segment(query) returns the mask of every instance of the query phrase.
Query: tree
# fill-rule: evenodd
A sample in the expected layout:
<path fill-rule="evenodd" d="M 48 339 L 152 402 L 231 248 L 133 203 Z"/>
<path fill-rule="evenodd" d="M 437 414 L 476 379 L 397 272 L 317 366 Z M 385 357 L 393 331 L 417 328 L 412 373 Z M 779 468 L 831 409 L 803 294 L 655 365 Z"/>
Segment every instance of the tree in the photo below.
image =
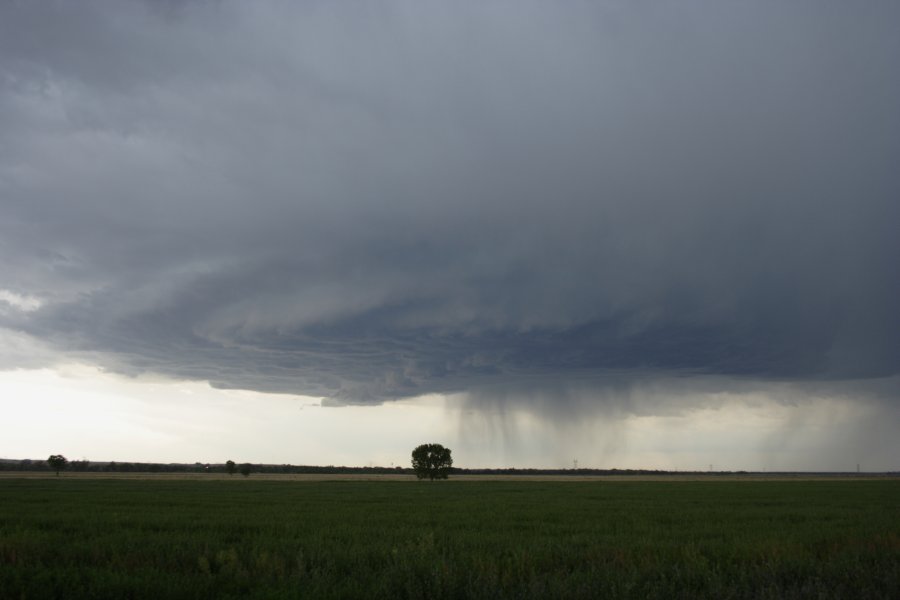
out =
<path fill-rule="evenodd" d="M 58 477 L 60 471 L 66 468 L 68 461 L 63 455 L 51 455 L 47 460 L 48 465 L 55 471 Z"/>
<path fill-rule="evenodd" d="M 451 456 L 451 450 L 439 444 L 423 444 L 419 446 L 412 451 L 412 467 L 416 475 L 420 479 L 430 478 L 430 480 L 439 479 L 447 479 L 453 462 Z"/>
<path fill-rule="evenodd" d="M 236 465 L 234 461 L 230 460 L 228 460 L 225 465 L 226 467 L 226 471 L 227 471 L 229 475 L 233 475 L 236 471 Z"/>
<path fill-rule="evenodd" d="M 252 470 L 252 466 L 248 463 L 243 463 L 240 468 L 240 472 L 244 477 L 248 477 L 250 474 Z"/>

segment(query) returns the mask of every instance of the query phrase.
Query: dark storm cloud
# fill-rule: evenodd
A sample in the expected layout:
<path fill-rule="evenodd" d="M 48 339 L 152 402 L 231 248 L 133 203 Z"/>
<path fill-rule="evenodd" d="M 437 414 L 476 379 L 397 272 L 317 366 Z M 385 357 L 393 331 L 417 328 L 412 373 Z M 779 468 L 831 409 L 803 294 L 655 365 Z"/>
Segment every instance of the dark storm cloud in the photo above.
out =
<path fill-rule="evenodd" d="M 900 235 L 900 95 L 896 3 L 768 3 L 726 7 L 714 2 L 569 4 L 563 7 L 539 3 L 350 5 L 230 2 L 90 3 L 5 3 L 0 10 L 0 290 L 43 302 L 37 311 L 0 298 L 0 327 L 30 335 L 67 356 L 86 356 L 120 372 L 152 371 L 232 387 L 327 396 L 336 402 L 368 402 L 432 392 L 464 391 L 498 397 L 528 389 L 554 399 L 572 387 L 613 390 L 625 382 L 657 377 L 806 381 L 891 377 L 900 371 Z"/>

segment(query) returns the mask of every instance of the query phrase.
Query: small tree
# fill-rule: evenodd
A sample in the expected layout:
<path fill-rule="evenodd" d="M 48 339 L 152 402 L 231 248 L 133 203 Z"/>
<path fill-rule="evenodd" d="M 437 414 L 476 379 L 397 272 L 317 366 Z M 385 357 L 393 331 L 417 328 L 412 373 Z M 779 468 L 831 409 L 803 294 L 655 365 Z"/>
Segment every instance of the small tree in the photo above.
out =
<path fill-rule="evenodd" d="M 248 477 L 253 469 L 249 463 L 243 463 L 240 468 L 240 472 L 244 477 Z"/>
<path fill-rule="evenodd" d="M 228 460 L 225 465 L 226 466 L 226 470 L 229 475 L 233 475 L 236 471 L 237 470 L 235 462 L 231 460 Z"/>
<path fill-rule="evenodd" d="M 55 471 L 58 477 L 60 471 L 66 468 L 68 461 L 63 455 L 50 455 L 47 462 L 51 469 Z"/>
<path fill-rule="evenodd" d="M 451 450 L 439 444 L 431 443 L 433 444 L 423 444 L 419 446 L 412 451 L 412 467 L 418 479 L 427 478 L 431 480 L 438 479 L 447 479 L 453 462 L 451 455 Z"/>

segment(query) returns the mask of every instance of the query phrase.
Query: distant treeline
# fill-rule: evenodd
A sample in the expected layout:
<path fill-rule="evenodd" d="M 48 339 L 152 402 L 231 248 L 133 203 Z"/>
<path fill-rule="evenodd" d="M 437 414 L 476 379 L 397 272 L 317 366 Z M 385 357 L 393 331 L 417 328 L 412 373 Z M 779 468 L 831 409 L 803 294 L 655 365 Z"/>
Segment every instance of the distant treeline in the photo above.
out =
<path fill-rule="evenodd" d="M 225 463 L 172 463 L 108 462 L 101 462 L 85 460 L 73 460 L 68 462 L 65 471 L 80 472 L 123 472 L 166 473 L 228 473 Z M 290 474 L 382 474 L 413 473 L 412 468 L 392 467 L 366 467 L 283 465 L 240 463 L 240 464 L 250 464 L 252 473 Z M 0 459 L 0 471 L 52 471 L 46 460 L 27 459 L 23 460 Z"/>
<path fill-rule="evenodd" d="M 780 475 L 803 474 L 798 472 L 699 471 L 673 471 L 642 469 L 594 469 L 588 468 L 566 469 L 504 468 L 451 468 L 451 475 L 475 475 L 606 476 L 689 475 Z M 65 471 L 79 472 L 190 473 L 228 473 L 226 463 L 177 463 L 101 462 L 85 460 L 73 460 L 68 462 Z M 367 466 L 366 467 L 257 464 L 249 463 L 251 472 L 273 474 L 413 474 L 412 468 Z M 18 460 L 0 459 L 0 471 L 52 471 L 46 460 L 32 459 Z M 818 473 L 818 475 L 849 475 L 854 473 L 844 472 Z M 898 476 L 896 472 L 883 473 L 866 473 L 866 475 L 879 475 Z"/>
<path fill-rule="evenodd" d="M 85 460 L 71 460 L 65 470 L 76 472 L 145 472 L 176 473 L 227 473 L 226 463 L 176 463 L 100 462 Z M 514 468 L 488 469 L 451 468 L 451 474 L 458 475 L 651 475 L 663 475 L 671 472 L 657 470 L 611 469 L 554 469 Z M 413 474 L 412 468 L 365 466 L 367 467 L 291 465 L 251 464 L 251 470 L 255 473 L 286 474 Z M 52 471 L 46 460 L 18 460 L 0 459 L 0 471 Z"/>

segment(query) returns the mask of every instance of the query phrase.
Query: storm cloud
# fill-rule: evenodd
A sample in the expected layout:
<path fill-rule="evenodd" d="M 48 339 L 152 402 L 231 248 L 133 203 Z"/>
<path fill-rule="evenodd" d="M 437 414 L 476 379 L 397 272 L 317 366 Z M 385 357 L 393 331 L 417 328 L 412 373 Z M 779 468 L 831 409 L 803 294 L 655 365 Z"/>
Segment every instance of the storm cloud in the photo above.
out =
<path fill-rule="evenodd" d="M 122 373 L 151 372 L 225 387 L 321 396 L 333 403 L 371 403 L 431 393 L 465 393 L 481 398 L 604 403 L 639 381 L 697 381 L 701 388 L 786 382 L 815 387 L 850 381 L 894 382 L 885 397 L 896 398 L 900 353 L 900 76 L 897 2 L 628 3 L 397 3 L 377 4 L 198 2 L 3 3 L 0 12 L 0 326 L 17 344 L 39 344 L 28 364 L 81 357 Z M 22 366 L 22 353 L 6 352 L 3 367 Z"/>

